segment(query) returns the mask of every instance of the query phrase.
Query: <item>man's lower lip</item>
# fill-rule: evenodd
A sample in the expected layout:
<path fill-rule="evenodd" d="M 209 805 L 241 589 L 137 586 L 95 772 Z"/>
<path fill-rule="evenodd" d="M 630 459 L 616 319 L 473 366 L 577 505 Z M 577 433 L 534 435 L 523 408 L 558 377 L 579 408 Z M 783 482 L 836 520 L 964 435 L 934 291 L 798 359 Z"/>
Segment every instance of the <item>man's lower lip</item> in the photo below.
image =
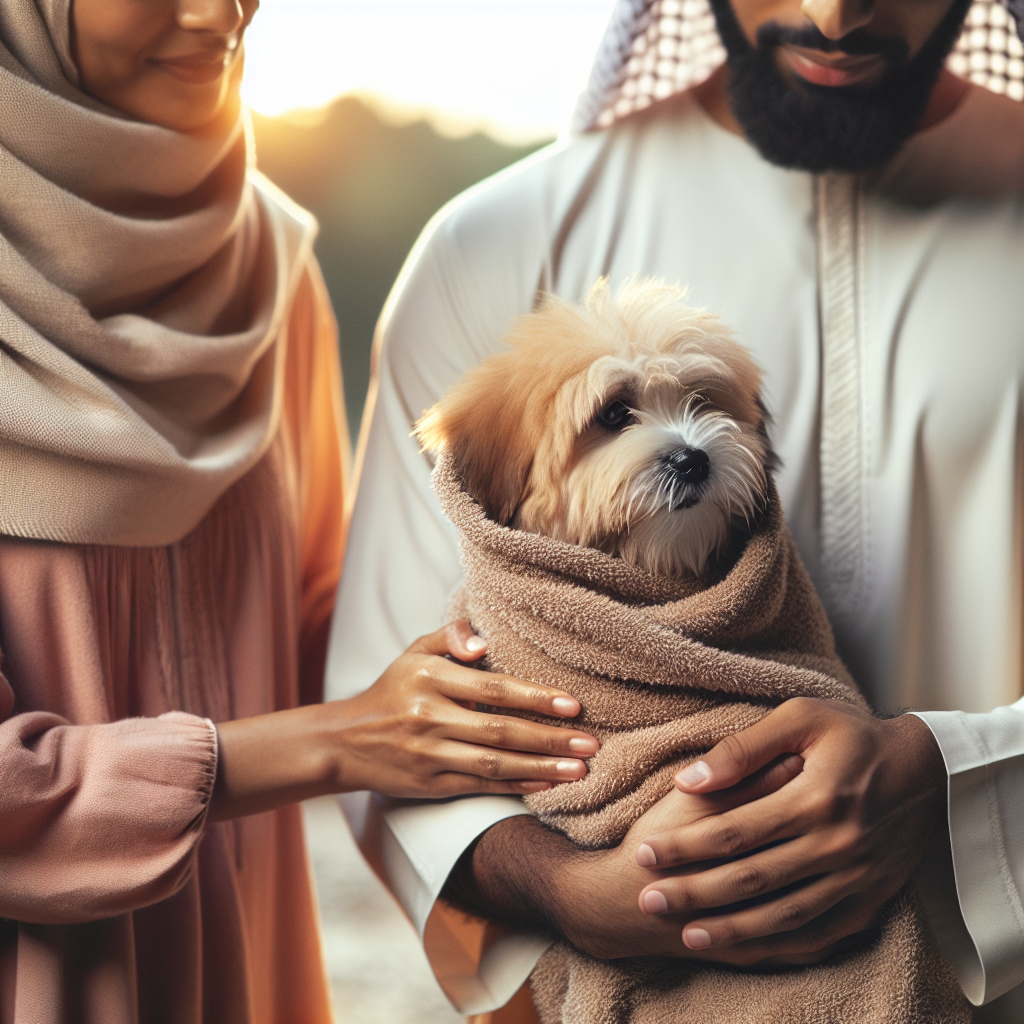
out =
<path fill-rule="evenodd" d="M 785 56 L 790 67 L 797 76 L 814 85 L 833 88 L 840 88 L 858 84 L 875 76 L 882 64 L 882 57 L 873 57 L 849 67 L 836 66 L 818 63 L 791 49 L 784 49 Z"/>
<path fill-rule="evenodd" d="M 208 84 L 222 77 L 227 66 L 227 61 L 223 60 L 206 62 L 181 62 L 153 60 L 153 64 L 176 79 L 189 84 Z"/>

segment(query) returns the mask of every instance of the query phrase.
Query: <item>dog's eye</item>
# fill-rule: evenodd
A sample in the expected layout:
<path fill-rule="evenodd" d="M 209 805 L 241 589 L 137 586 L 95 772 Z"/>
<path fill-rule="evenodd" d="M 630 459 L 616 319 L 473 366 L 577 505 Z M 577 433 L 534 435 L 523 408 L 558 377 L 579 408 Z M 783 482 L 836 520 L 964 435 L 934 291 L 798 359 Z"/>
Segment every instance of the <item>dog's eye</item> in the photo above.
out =
<path fill-rule="evenodd" d="M 597 421 L 606 428 L 612 430 L 620 430 L 636 422 L 634 415 L 623 401 L 615 401 L 604 408 L 597 414 Z"/>

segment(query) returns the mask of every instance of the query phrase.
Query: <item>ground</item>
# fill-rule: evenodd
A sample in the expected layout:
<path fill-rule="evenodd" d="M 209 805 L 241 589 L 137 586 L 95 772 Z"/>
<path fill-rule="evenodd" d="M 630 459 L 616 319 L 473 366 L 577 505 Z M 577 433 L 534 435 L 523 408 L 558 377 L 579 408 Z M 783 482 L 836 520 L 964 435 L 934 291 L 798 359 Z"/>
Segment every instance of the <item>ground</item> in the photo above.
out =
<path fill-rule="evenodd" d="M 338 1024 L 461 1024 L 465 1019 L 452 1008 L 434 980 L 419 941 L 411 925 L 361 857 L 334 799 L 328 797 L 303 804 L 309 848 L 316 876 L 326 957 Z"/>

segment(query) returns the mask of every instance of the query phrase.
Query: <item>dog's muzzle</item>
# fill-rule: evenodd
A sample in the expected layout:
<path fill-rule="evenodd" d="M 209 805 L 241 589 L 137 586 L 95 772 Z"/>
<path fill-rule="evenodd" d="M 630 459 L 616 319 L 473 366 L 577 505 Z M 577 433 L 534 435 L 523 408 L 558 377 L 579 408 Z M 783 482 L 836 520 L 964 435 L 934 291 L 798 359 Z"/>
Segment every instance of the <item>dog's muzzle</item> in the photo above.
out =
<path fill-rule="evenodd" d="M 681 446 L 663 454 L 660 458 L 664 488 L 668 493 L 668 504 L 671 511 L 692 507 L 699 502 L 703 485 L 710 473 L 710 458 L 703 449 Z"/>

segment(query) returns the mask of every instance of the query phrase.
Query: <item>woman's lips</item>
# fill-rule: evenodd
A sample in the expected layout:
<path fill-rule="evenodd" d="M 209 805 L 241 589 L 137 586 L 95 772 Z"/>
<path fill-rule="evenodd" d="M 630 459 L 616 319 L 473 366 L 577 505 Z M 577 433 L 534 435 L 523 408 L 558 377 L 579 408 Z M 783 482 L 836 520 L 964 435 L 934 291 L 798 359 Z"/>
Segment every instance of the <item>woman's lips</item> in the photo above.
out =
<path fill-rule="evenodd" d="M 228 50 L 214 53 L 206 52 L 161 59 L 151 58 L 149 62 L 180 81 L 191 84 L 207 84 L 220 78 L 229 64 L 234 51 Z"/>
<path fill-rule="evenodd" d="M 885 68 L 885 58 L 879 54 L 851 56 L 827 53 L 788 45 L 784 45 L 779 49 L 788 66 L 797 76 L 814 85 L 837 88 L 860 84 L 879 77 Z"/>

